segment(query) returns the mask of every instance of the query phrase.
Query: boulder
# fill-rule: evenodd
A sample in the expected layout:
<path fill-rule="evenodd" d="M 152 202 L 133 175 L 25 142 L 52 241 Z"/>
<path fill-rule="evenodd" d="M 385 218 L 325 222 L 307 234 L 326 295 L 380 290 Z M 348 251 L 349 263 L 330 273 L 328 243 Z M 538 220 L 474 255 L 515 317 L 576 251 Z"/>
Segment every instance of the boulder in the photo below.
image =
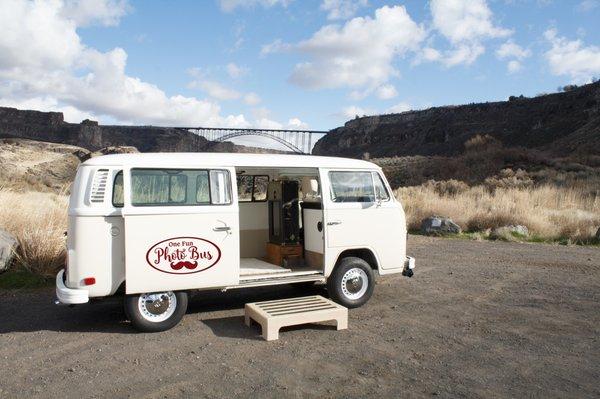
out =
<path fill-rule="evenodd" d="M 492 239 L 496 239 L 513 240 L 519 237 L 527 237 L 529 234 L 528 227 L 521 225 L 510 225 L 506 226 L 498 227 L 492 230 L 489 236 Z"/>
<path fill-rule="evenodd" d="M 10 264 L 13 257 L 18 244 L 16 238 L 4 230 L 0 229 L 0 272 L 6 270 Z"/>
<path fill-rule="evenodd" d="M 462 232 L 461 227 L 455 223 L 449 218 L 437 216 L 433 216 L 422 220 L 421 225 L 421 230 L 422 234 L 431 235 L 458 234 Z"/>

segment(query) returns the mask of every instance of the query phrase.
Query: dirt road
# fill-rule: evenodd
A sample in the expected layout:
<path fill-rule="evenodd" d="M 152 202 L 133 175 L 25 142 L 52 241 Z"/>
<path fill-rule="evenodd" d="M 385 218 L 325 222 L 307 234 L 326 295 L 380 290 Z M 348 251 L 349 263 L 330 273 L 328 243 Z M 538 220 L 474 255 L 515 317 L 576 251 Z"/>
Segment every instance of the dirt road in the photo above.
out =
<path fill-rule="evenodd" d="M 51 290 L 0 293 L 0 397 L 253 397 L 432 397 L 600 397 L 600 248 L 591 248 L 486 242 L 410 237 L 409 250 L 418 260 L 414 279 L 397 276 L 380 279 L 370 302 L 362 308 L 350 311 L 349 330 L 337 331 L 331 326 L 312 325 L 282 330 L 279 341 L 267 342 L 260 339 L 258 327 L 245 328 L 242 318 L 244 302 L 299 295 L 291 287 L 197 294 L 181 324 L 171 331 L 157 334 L 136 334 L 124 320 L 120 301 L 112 301 L 74 308 L 53 306 Z"/>

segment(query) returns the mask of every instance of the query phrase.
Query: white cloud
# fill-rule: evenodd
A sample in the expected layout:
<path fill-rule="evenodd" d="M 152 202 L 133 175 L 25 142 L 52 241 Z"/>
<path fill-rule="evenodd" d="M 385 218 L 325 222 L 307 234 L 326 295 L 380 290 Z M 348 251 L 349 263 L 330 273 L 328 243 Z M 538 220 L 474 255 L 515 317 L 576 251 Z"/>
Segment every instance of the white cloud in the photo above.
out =
<path fill-rule="evenodd" d="M 425 37 L 424 29 L 412 20 L 403 6 L 389 7 L 385 6 L 376 10 L 374 18 L 368 17 L 359 17 L 346 22 L 343 26 L 333 25 L 324 26 L 309 39 L 301 42 L 293 47 L 297 50 L 307 54 L 311 60 L 296 65 L 290 77 L 290 81 L 299 86 L 310 89 L 350 87 L 355 88 L 374 88 L 387 82 L 390 77 L 398 74 L 391 62 L 394 58 L 418 49 L 419 44 Z"/>
<path fill-rule="evenodd" d="M 485 52 L 485 48 L 483 45 L 476 43 L 472 43 L 468 44 L 464 44 L 458 45 L 454 48 L 446 53 L 445 57 L 442 58 L 442 62 L 448 67 L 450 67 L 462 64 L 469 65 L 473 63 L 477 58 Z"/>
<path fill-rule="evenodd" d="M 520 62 L 516 60 L 512 60 L 508 62 L 507 67 L 508 72 L 512 74 L 513 73 L 515 73 L 521 70 L 522 68 L 522 66 Z"/>
<path fill-rule="evenodd" d="M 307 123 L 303 122 L 298 118 L 292 118 L 290 119 L 289 119 L 286 127 L 289 129 L 300 129 L 304 130 L 309 129 L 309 125 Z"/>
<path fill-rule="evenodd" d="M 414 108 L 408 103 L 404 102 L 401 102 L 389 108 L 384 112 L 387 113 L 400 113 L 408 111 Z"/>
<path fill-rule="evenodd" d="M 202 90 L 206 93 L 211 97 L 220 100 L 233 100 L 238 99 L 242 97 L 241 93 L 233 89 L 226 87 L 219 83 L 215 81 L 209 80 L 194 80 L 188 84 L 188 88 L 197 88 Z"/>
<path fill-rule="evenodd" d="M 255 106 L 261 102 L 261 98 L 254 92 L 243 93 L 239 91 L 226 86 L 216 81 L 207 78 L 206 75 L 201 68 L 196 67 L 188 69 L 188 74 L 194 78 L 193 80 L 188 83 L 187 87 L 191 89 L 199 89 L 203 91 L 212 98 L 219 100 L 235 100 L 242 99 L 246 105 Z"/>
<path fill-rule="evenodd" d="M 521 61 L 531 55 L 530 49 L 523 49 L 522 47 L 510 40 L 501 45 L 496 51 L 496 55 L 498 59 L 509 59 L 509 62 L 507 64 L 507 69 L 510 74 L 514 74 L 522 69 L 522 65 Z"/>
<path fill-rule="evenodd" d="M 77 26 L 86 26 L 98 24 L 106 26 L 114 26 L 118 24 L 120 20 L 130 9 L 127 0 L 65 0 L 62 14 L 65 18 L 73 20 Z"/>
<path fill-rule="evenodd" d="M 284 43 L 281 39 L 277 39 L 272 42 L 264 45 L 262 45 L 260 53 L 261 56 L 265 56 L 269 54 L 287 51 L 290 50 L 293 46 L 287 43 Z"/>
<path fill-rule="evenodd" d="M 0 24 L 4 32 L 0 35 L 0 100 L 1 104 L 48 110 L 64 111 L 67 119 L 74 121 L 87 117 L 119 123 L 120 122 L 176 126 L 180 125 L 247 127 L 252 124 L 242 115 L 222 115 L 220 106 L 216 102 L 177 94 L 169 96 L 157 86 L 126 73 L 127 53 L 118 47 L 104 53 L 84 44 L 76 31 L 79 26 L 96 23 L 108 25 L 118 22 L 121 12 L 107 11 L 106 5 L 122 6 L 127 3 L 115 1 L 104 1 L 89 3 L 64 2 L 59 0 L 34 2 L 14 0 L 2 0 L 0 4 Z M 236 97 L 226 90 L 220 97 Z M 202 76 L 201 70 L 191 70 L 198 77 Z"/>
<path fill-rule="evenodd" d="M 261 102 L 261 98 L 255 93 L 254 92 L 250 92 L 244 95 L 244 103 L 247 105 L 254 106 L 260 103 Z"/>
<path fill-rule="evenodd" d="M 503 59 L 514 58 L 520 60 L 528 57 L 532 54 L 529 49 L 523 49 L 522 47 L 510 40 L 501 45 L 496 51 L 496 54 L 499 59 Z"/>
<path fill-rule="evenodd" d="M 65 122 L 78 123 L 86 119 L 96 120 L 97 116 L 89 112 L 83 112 L 72 106 L 59 105 L 56 99 L 51 97 L 37 97 L 35 98 L 19 100 L 0 98 L 0 103 L 3 106 L 17 108 L 23 110 L 33 110 L 59 112 L 63 113 Z"/>
<path fill-rule="evenodd" d="M 469 65 L 485 52 L 485 48 L 482 43 L 485 39 L 505 37 L 511 35 L 512 31 L 494 25 L 492 19 L 493 15 L 485 0 L 472 0 L 468 1 L 456 0 L 431 0 L 430 7 L 433 20 L 432 24 L 434 29 L 441 33 L 451 44 L 451 49 L 445 52 L 443 58 L 435 53 L 429 53 L 431 59 L 439 60 L 449 67 L 461 64 Z M 424 61 L 429 59 L 423 57 Z"/>
<path fill-rule="evenodd" d="M 347 119 L 352 119 L 358 116 L 360 117 L 377 113 L 375 110 L 367 108 L 363 108 L 355 105 L 351 105 L 342 109 L 341 113 L 339 115 Z"/>
<path fill-rule="evenodd" d="M 377 88 L 377 96 L 379 99 L 386 100 L 396 97 L 398 93 L 396 89 L 393 85 L 389 84 L 385 84 Z"/>
<path fill-rule="evenodd" d="M 280 123 L 267 118 L 261 118 L 255 121 L 254 125 L 255 127 L 261 129 L 283 129 L 283 125 Z"/>
<path fill-rule="evenodd" d="M 257 6 L 261 6 L 267 8 L 272 7 L 276 5 L 280 5 L 286 7 L 290 4 L 292 0 L 219 0 L 220 5 L 221 9 L 225 12 L 230 12 L 238 8 L 251 8 Z"/>
<path fill-rule="evenodd" d="M 368 5 L 368 0 L 323 0 L 321 4 L 320 8 L 328 13 L 327 18 L 330 20 L 347 19 L 355 15 L 359 9 Z"/>
<path fill-rule="evenodd" d="M 578 11 L 583 12 L 588 12 L 600 6 L 600 1 L 596 0 L 583 0 L 578 4 L 577 9 Z"/>
<path fill-rule="evenodd" d="M 477 41 L 486 37 L 492 38 L 505 37 L 511 34 L 510 30 L 494 26 L 492 19 L 493 14 L 484 0 L 472 0 L 468 1 L 458 0 L 432 0 L 430 4 L 434 27 L 453 43 L 459 43 Z"/>
<path fill-rule="evenodd" d="M 417 65 L 423 62 L 431 62 L 440 61 L 443 57 L 440 51 L 434 48 L 430 47 L 425 47 L 419 51 L 412 63 L 413 65 Z"/>
<path fill-rule="evenodd" d="M 549 29 L 543 34 L 552 47 L 545 53 L 545 57 L 550 67 L 551 72 L 555 75 L 569 75 L 574 83 L 584 83 L 588 82 L 595 76 L 600 75 L 600 47 L 592 45 L 585 47 L 581 40 L 576 40 L 570 41 L 564 37 L 559 37 L 555 29 Z"/>
<path fill-rule="evenodd" d="M 241 66 L 239 66 L 232 62 L 227 64 L 226 69 L 229 76 L 234 79 L 237 79 L 244 76 L 248 73 L 248 68 Z"/>

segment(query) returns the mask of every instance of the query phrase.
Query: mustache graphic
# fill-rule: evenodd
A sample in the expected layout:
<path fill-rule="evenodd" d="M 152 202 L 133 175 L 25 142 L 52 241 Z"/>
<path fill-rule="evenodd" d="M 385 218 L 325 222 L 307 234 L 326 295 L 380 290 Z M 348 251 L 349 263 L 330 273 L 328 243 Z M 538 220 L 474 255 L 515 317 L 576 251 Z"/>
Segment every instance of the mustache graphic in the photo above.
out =
<path fill-rule="evenodd" d="M 191 270 L 196 268 L 198 266 L 198 262 L 194 261 L 195 262 L 181 261 L 179 262 L 171 262 L 170 265 L 173 270 L 179 270 L 183 268 L 184 267 Z"/>

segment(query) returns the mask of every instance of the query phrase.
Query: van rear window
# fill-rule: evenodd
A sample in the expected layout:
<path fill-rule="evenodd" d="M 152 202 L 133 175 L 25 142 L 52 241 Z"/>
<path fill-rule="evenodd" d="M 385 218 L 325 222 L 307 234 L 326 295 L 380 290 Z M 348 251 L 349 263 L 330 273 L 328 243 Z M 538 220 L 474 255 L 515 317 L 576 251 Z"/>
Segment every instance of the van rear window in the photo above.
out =
<path fill-rule="evenodd" d="M 231 204 L 231 184 L 228 170 L 166 169 L 131 169 L 131 202 L 133 206 L 159 206 L 212 205 Z M 123 207 L 123 182 L 122 171 L 115 176 L 113 188 L 113 206 L 118 207 Z"/>

